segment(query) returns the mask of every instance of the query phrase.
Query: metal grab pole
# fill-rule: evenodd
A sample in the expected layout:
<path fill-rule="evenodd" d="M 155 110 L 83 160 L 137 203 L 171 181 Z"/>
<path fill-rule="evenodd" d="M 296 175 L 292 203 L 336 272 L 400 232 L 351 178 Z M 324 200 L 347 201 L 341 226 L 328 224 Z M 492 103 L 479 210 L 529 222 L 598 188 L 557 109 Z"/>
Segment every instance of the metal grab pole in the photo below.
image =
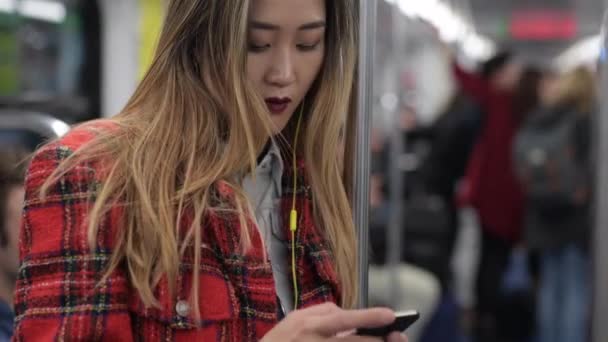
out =
<path fill-rule="evenodd" d="M 401 260 L 402 246 L 405 241 L 404 227 L 407 219 L 403 210 L 404 206 L 403 193 L 405 182 L 404 172 L 401 161 L 404 154 L 407 141 L 404 132 L 398 123 L 402 99 L 400 77 L 404 63 L 403 59 L 405 54 L 405 18 L 397 7 L 393 4 L 391 37 L 392 51 L 389 61 L 394 72 L 394 77 L 391 83 L 391 91 L 397 98 L 396 104 L 391 110 L 393 126 L 391 125 L 389 150 L 390 152 L 389 175 L 390 189 L 389 187 L 390 215 L 386 237 L 387 255 L 387 265 L 390 272 L 390 298 L 397 301 L 402 293 L 403 286 L 399 282 L 398 268 Z"/>
<path fill-rule="evenodd" d="M 355 227 L 357 227 L 358 247 L 358 272 L 359 290 L 358 307 L 362 308 L 367 307 L 368 299 L 368 262 L 369 220 L 369 188 L 370 166 L 370 134 L 373 92 L 374 43 L 376 28 L 376 0 L 359 0 L 359 57 L 358 112 L 357 117 L 353 196 L 353 211 Z"/>
<path fill-rule="evenodd" d="M 601 76 L 600 97 L 600 113 L 595 134 L 597 166 L 596 182 L 595 225 L 593 243 L 593 260 L 594 268 L 593 272 L 594 288 L 592 326 L 593 342 L 604 342 L 608 336 L 608 326 L 605 322 L 608 311 L 608 294 L 607 290 L 608 282 L 608 249 L 606 245 L 608 241 L 608 119 L 608 99 L 604 95 L 608 90 L 608 65 L 605 54 L 608 47 L 608 12 L 606 12 L 602 29 L 602 59 L 598 69 Z M 608 1 L 604 4 L 608 7 Z"/>

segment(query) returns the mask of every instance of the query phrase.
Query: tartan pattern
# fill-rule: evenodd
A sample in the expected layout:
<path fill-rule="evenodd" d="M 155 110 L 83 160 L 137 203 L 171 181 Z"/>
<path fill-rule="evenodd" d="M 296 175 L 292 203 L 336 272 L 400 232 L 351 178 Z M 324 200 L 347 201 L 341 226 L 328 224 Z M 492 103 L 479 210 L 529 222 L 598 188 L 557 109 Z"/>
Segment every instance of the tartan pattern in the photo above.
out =
<path fill-rule="evenodd" d="M 265 259 L 261 237 L 256 228 L 252 226 L 253 248 L 244 255 L 238 253 L 239 224 L 236 217 L 212 212 L 205 219 L 199 285 L 199 306 L 202 321 L 196 323 L 191 315 L 184 318 L 177 314 L 175 304 L 180 300 L 187 300 L 190 296 L 193 264 L 191 255 L 186 255 L 180 263 L 176 298 L 170 298 L 166 279 L 162 279 L 155 291 L 161 308 L 145 308 L 136 291 L 130 284 L 126 267 L 120 266 L 104 283 L 98 283 L 110 258 L 121 215 L 117 207 L 104 218 L 97 235 L 95 248 L 91 250 L 87 243 L 86 216 L 93 203 L 100 181 L 100 165 L 90 163 L 79 165 L 61 178 L 51 189 L 47 197 L 40 200 L 37 190 L 62 160 L 93 137 L 88 130 L 76 129 L 59 141 L 45 146 L 37 152 L 30 165 L 26 181 L 26 196 L 20 240 L 21 265 L 15 293 L 16 320 L 13 341 L 187 341 L 257 341 L 277 323 L 278 306 L 270 262 Z M 300 177 L 296 196 L 300 222 L 296 238 L 298 277 L 300 291 L 299 306 L 304 307 L 329 301 L 339 302 L 340 294 L 329 245 L 315 225 L 312 214 L 311 194 L 304 177 Z M 288 222 L 291 204 L 293 172 L 287 167 L 283 175 L 284 191 L 281 208 L 284 222 Z M 299 175 L 304 175 L 304 164 L 299 162 Z"/>

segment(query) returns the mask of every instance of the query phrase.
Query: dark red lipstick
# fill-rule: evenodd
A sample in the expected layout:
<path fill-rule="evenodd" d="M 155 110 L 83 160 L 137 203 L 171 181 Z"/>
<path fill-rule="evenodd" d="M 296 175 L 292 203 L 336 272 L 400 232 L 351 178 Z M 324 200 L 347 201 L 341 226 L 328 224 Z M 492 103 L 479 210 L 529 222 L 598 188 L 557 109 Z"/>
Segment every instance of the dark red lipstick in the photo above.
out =
<path fill-rule="evenodd" d="M 275 115 L 281 114 L 286 110 L 289 104 L 292 100 L 290 98 L 286 97 L 284 98 L 273 97 L 269 98 L 266 98 L 265 101 L 269 110 L 272 114 L 277 114 Z"/>

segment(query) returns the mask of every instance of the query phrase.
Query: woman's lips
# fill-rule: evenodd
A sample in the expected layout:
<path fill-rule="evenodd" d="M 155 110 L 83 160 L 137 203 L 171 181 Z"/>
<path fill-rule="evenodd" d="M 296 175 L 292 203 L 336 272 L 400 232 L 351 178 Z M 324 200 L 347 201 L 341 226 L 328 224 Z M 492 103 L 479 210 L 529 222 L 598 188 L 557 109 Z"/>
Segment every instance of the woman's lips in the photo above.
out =
<path fill-rule="evenodd" d="M 274 97 L 270 98 L 266 98 L 265 101 L 269 110 L 272 114 L 278 114 L 276 115 L 283 113 L 287 108 L 292 99 L 288 98 L 283 98 Z"/>

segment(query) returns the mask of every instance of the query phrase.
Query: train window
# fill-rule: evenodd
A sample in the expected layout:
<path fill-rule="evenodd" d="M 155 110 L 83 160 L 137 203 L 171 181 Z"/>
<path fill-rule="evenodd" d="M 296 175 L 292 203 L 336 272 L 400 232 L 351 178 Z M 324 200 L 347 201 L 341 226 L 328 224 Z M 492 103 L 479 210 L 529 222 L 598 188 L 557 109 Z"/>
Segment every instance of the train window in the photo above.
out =
<path fill-rule="evenodd" d="M 46 112 L 70 122 L 80 121 L 96 117 L 94 113 L 99 113 L 100 89 L 100 26 L 99 10 L 95 1 L 77 0 L 0 0 L 0 60 L 0 106 L 4 108 L 16 108 Z"/>

